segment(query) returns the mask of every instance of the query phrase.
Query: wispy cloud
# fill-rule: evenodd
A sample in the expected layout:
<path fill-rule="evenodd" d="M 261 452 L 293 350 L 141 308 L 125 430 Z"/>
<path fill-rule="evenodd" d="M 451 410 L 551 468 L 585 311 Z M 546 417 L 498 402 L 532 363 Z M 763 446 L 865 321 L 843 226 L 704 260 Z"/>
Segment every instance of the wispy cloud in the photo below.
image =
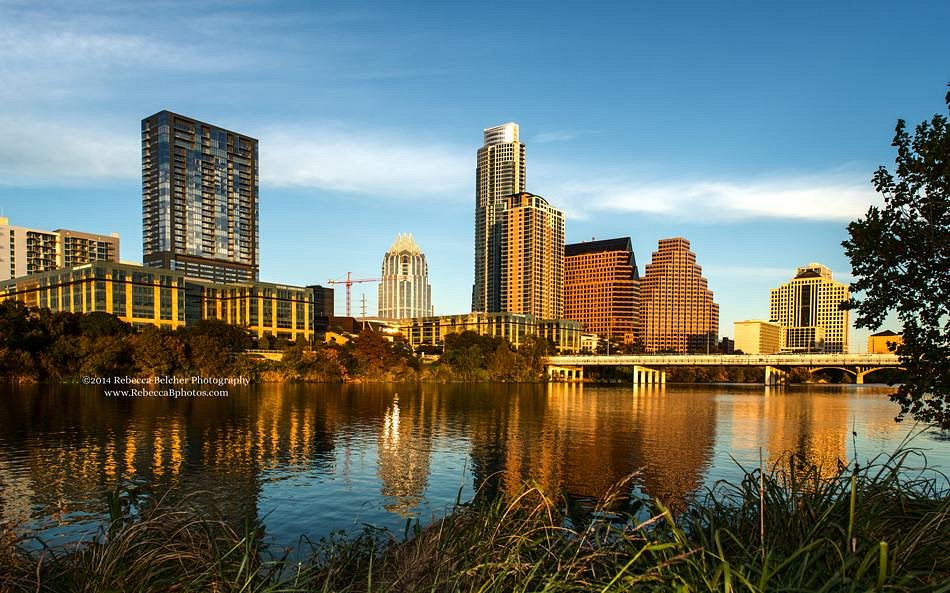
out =
<path fill-rule="evenodd" d="M 762 218 L 813 220 L 851 220 L 865 213 L 869 204 L 879 203 L 879 198 L 867 181 L 855 174 L 835 171 L 826 173 L 796 176 L 778 175 L 774 176 L 758 175 L 750 179 L 659 179 L 591 178 L 587 182 L 572 180 L 555 186 L 552 194 L 573 217 L 586 218 L 600 212 L 623 212 L 673 216 L 688 220 L 715 222 Z"/>
<path fill-rule="evenodd" d="M 66 99 L 86 101 L 103 93 L 123 78 L 146 80 L 160 72 L 190 76 L 214 71 L 220 75 L 261 65 L 262 61 L 251 52 L 238 49 L 232 52 L 212 51 L 205 44 L 131 32 L 77 27 L 75 23 L 52 22 L 28 22 L 0 29 L 0 54 L 5 62 L 0 67 L 0 95 L 14 105 L 26 99 L 25 108 L 33 110 L 36 103 L 47 104 Z"/>
<path fill-rule="evenodd" d="M 141 154 L 137 120 L 123 130 L 101 121 L 83 120 L 22 119 L 0 116 L 0 179 L 4 185 L 59 185 L 72 183 L 78 180 L 134 180 L 141 177 Z"/>
<path fill-rule="evenodd" d="M 577 138 L 579 134 L 577 132 L 569 131 L 551 131 L 537 134 L 530 139 L 532 143 L 542 144 L 547 143 L 568 141 Z"/>
<path fill-rule="evenodd" d="M 470 199 L 472 165 L 469 152 L 461 148 L 429 142 L 424 139 L 401 138 L 394 134 L 342 129 L 338 126 L 309 126 L 290 130 L 278 128 L 266 130 L 261 134 L 261 165 L 262 183 L 278 187 L 301 187 L 406 199 L 439 197 L 453 200 Z"/>
<path fill-rule="evenodd" d="M 601 175 L 572 163 L 545 163 L 538 174 L 529 169 L 529 188 L 548 187 L 541 193 L 573 219 L 587 219 L 607 213 L 649 214 L 710 223 L 754 219 L 851 220 L 864 214 L 869 204 L 880 201 L 876 193 L 857 176 L 842 171 L 794 177 L 778 176 L 771 178 L 684 181 L 652 177 L 646 181 Z M 469 147 L 440 143 L 394 130 L 382 131 L 341 124 L 313 122 L 294 127 L 282 126 L 265 127 L 259 131 L 262 183 L 264 187 L 306 188 L 400 199 L 472 200 L 472 157 Z M 65 184 L 77 179 L 136 180 L 140 174 L 140 148 L 137 121 L 119 129 L 107 120 L 53 119 L 23 119 L 0 115 L 0 178 L 5 185 L 28 184 Z M 544 171 L 556 171 L 556 177 L 547 178 Z"/>
<path fill-rule="evenodd" d="M 559 142 L 567 142 L 578 138 L 600 134 L 600 130 L 588 129 L 565 129 L 561 130 L 553 130 L 536 134 L 530 139 L 530 143 L 541 144 Z"/>
<path fill-rule="evenodd" d="M 293 128 L 275 127 L 264 128 L 259 132 L 262 187 L 305 188 L 404 199 L 435 199 L 470 200 L 472 168 L 467 150 L 420 139 L 404 138 L 395 133 L 361 130 L 336 123 L 315 123 Z M 26 120 L 0 116 L 0 183 L 7 185 L 60 185 L 83 181 L 132 181 L 141 178 L 141 150 L 137 119 L 122 130 L 102 120 L 43 119 Z"/>

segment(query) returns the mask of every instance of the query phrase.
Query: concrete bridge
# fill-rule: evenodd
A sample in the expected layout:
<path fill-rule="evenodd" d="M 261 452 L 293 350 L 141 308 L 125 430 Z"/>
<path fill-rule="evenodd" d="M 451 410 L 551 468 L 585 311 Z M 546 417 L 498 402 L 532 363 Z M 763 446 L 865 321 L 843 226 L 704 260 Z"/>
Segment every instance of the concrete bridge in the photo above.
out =
<path fill-rule="evenodd" d="M 666 373 L 660 368 L 674 366 L 704 366 L 708 367 L 747 366 L 765 367 L 764 384 L 769 385 L 787 383 L 789 371 L 793 368 L 804 368 L 810 373 L 823 369 L 839 369 L 855 376 L 856 383 L 862 384 L 866 375 L 885 368 L 896 368 L 900 366 L 898 356 L 891 354 L 779 354 L 757 355 L 562 355 L 545 357 L 543 361 L 550 379 L 564 381 L 584 381 L 584 368 L 597 366 L 606 367 L 632 367 L 634 371 L 633 384 L 653 384 L 666 382 Z"/>

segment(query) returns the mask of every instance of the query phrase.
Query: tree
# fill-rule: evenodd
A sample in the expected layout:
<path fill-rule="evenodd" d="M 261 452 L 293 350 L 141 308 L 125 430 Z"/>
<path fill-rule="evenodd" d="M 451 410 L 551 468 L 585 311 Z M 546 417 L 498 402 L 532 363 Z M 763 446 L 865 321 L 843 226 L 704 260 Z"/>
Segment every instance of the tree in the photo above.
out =
<path fill-rule="evenodd" d="M 882 165 L 873 176 L 873 184 L 885 200 L 882 208 L 871 206 L 864 217 L 848 225 L 850 238 L 842 243 L 858 279 L 852 285 L 852 290 L 864 296 L 847 302 L 844 307 L 857 311 L 856 326 L 875 329 L 881 326 L 888 311 L 895 310 L 904 327 L 903 344 L 895 349 L 905 370 L 904 382 L 891 397 L 902 406 L 899 420 L 908 413 L 918 420 L 936 423 L 946 430 L 950 427 L 950 269 L 950 129 L 946 116 L 934 115 L 932 120 L 918 125 L 911 139 L 903 119 L 898 121 L 892 145 L 898 150 L 893 174 Z M 950 95 L 948 91 L 945 100 L 950 112 Z"/>
<path fill-rule="evenodd" d="M 230 352 L 239 352 L 252 347 L 253 343 L 250 335 L 246 329 L 218 319 L 203 319 L 196 322 L 183 331 L 187 337 L 205 336 L 212 339 L 221 345 L 221 347 Z"/>
<path fill-rule="evenodd" d="M 146 326 L 141 333 L 131 336 L 130 340 L 133 362 L 139 376 L 144 377 L 170 376 L 185 366 L 185 351 L 183 343 L 173 333 L 151 326 Z"/>

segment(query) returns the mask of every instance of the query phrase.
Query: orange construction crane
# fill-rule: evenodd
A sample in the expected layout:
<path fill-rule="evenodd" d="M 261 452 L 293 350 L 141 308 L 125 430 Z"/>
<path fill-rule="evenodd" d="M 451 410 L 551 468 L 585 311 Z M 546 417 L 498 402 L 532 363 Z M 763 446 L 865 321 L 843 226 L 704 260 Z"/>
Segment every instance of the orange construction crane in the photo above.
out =
<path fill-rule="evenodd" d="M 351 286 L 357 283 L 378 282 L 382 279 L 375 278 L 351 279 L 351 272 L 347 272 L 346 279 L 336 280 L 331 279 L 326 282 L 330 286 L 338 284 L 343 284 L 346 288 L 346 316 L 351 318 Z"/>

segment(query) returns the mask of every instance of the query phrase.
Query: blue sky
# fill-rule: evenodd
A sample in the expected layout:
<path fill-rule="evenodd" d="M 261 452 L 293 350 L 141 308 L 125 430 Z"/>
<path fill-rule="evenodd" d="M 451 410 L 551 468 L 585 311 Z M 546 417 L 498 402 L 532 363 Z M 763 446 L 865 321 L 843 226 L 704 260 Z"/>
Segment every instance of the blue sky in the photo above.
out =
<path fill-rule="evenodd" d="M 631 235 L 641 272 L 661 237 L 688 237 L 721 308 L 721 335 L 732 336 L 732 321 L 768 316 L 768 290 L 791 277 L 796 267 L 815 260 L 831 267 L 838 279 L 851 280 L 841 247 L 846 225 L 878 200 L 869 181 L 876 166 L 894 163 L 890 142 L 897 117 L 916 123 L 941 111 L 950 74 L 947 2 L 664 3 L 653 7 L 636 3 L 150 2 L 0 2 L 0 207 L 15 225 L 121 233 L 123 260 L 141 260 L 140 119 L 165 108 L 256 137 L 261 141 L 261 280 L 306 284 L 346 276 L 377 276 L 383 254 L 399 232 L 412 232 L 427 255 L 437 314 L 468 311 L 472 278 L 475 156 L 484 127 L 515 120 L 527 147 L 527 189 L 567 211 L 567 241 Z M 363 292 L 375 313 L 375 287 L 356 285 L 354 303 Z M 862 332 L 851 349 L 865 349 Z"/>

